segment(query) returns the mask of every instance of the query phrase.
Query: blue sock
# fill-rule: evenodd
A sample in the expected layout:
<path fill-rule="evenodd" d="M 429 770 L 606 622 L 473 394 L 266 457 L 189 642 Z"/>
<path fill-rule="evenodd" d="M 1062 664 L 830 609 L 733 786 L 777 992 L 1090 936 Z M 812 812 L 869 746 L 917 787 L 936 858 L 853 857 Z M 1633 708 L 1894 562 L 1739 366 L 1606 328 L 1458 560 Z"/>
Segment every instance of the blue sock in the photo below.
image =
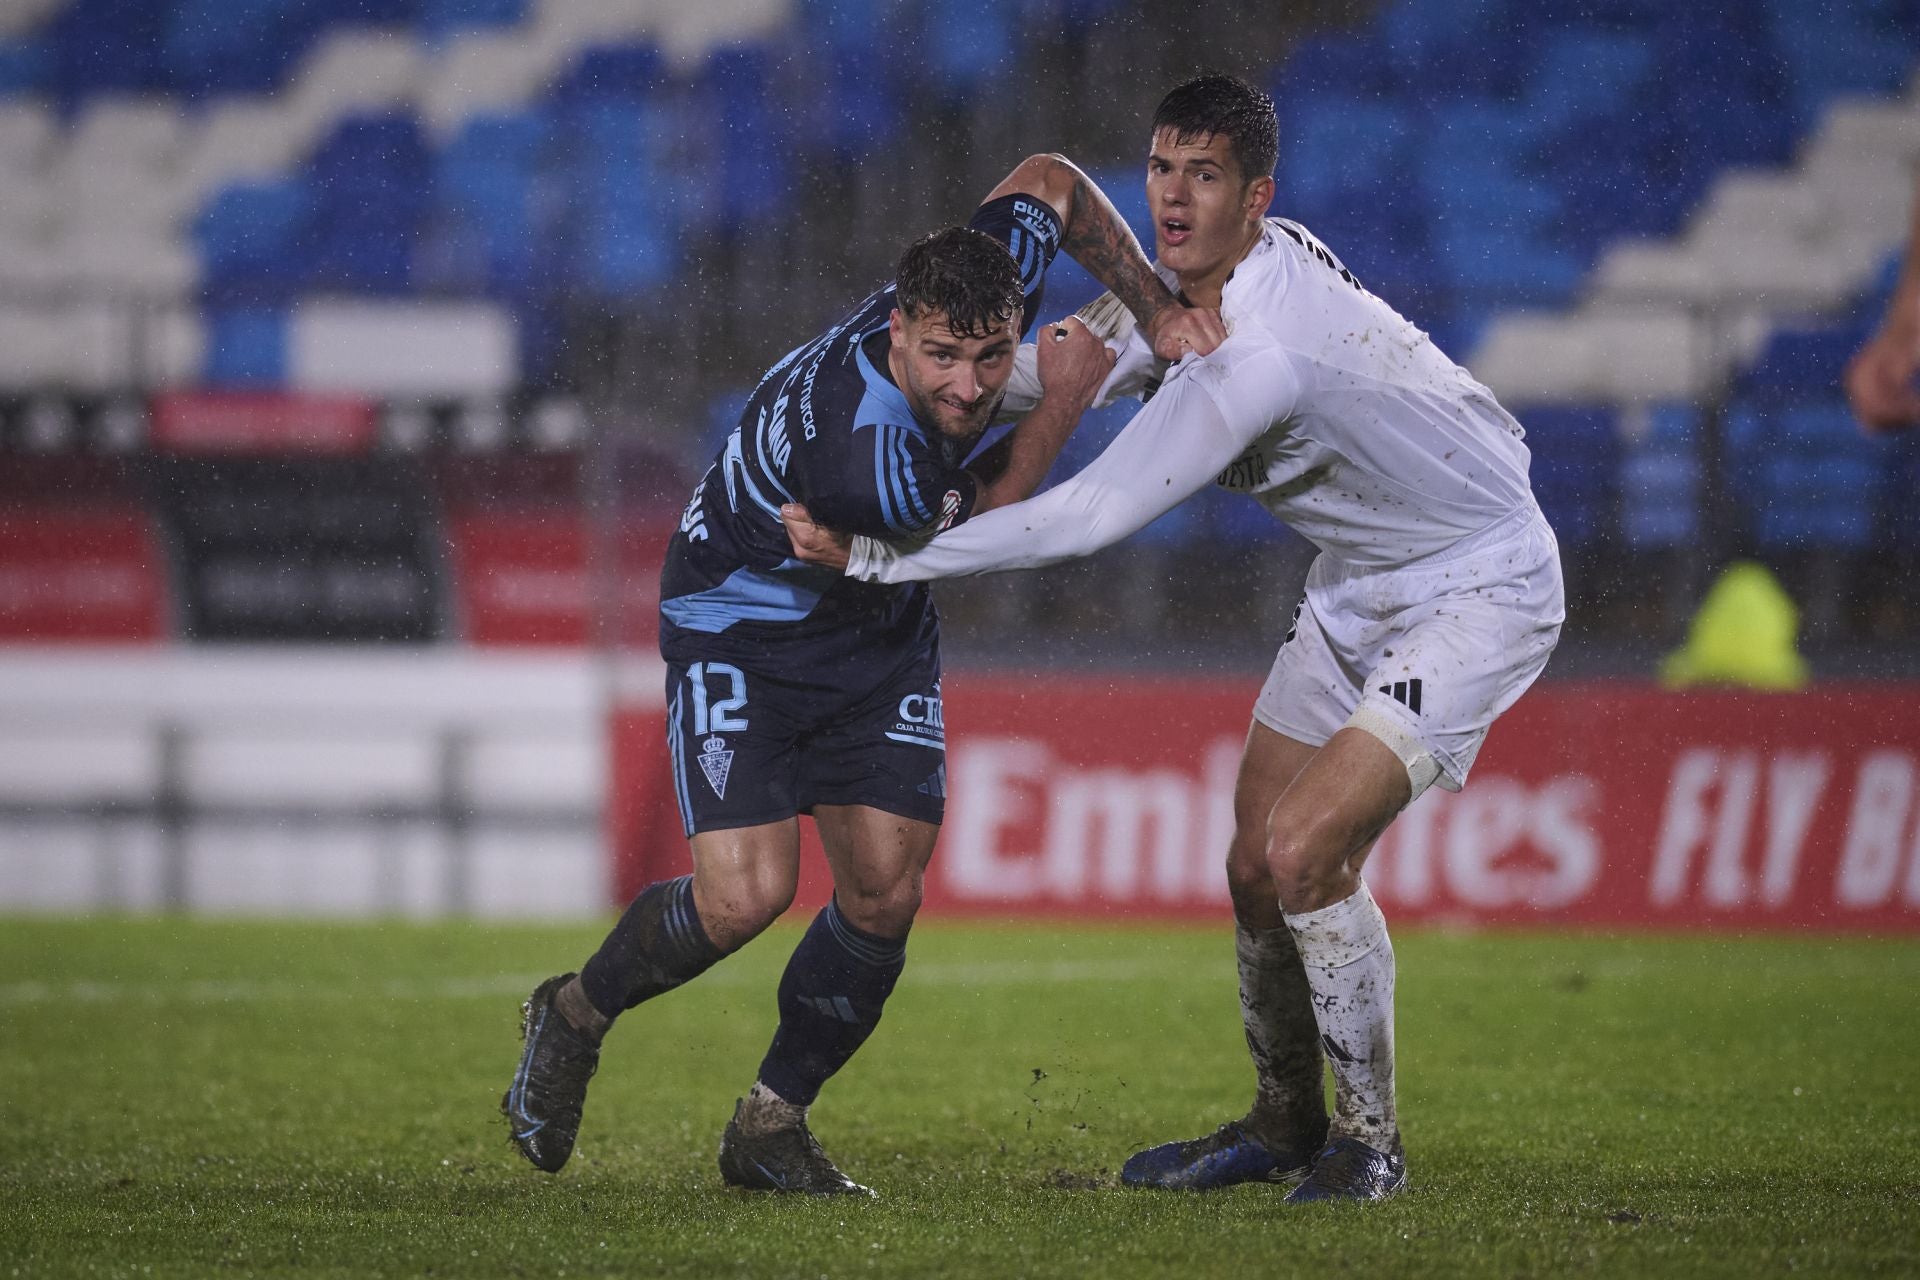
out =
<path fill-rule="evenodd" d="M 595 1009 L 608 1018 L 692 979 L 723 957 L 721 952 L 710 940 L 699 919 L 694 903 L 691 875 L 650 885 L 636 898 L 596 952 L 580 970 L 581 989 Z"/>
<path fill-rule="evenodd" d="M 783 1100 L 794 1105 L 810 1106 L 827 1080 L 848 1061 L 874 1030 L 904 965 L 905 939 L 884 939 L 851 925 L 832 900 L 816 917 L 792 955 L 778 989 L 780 1024 L 759 1072 L 759 1080 Z"/>

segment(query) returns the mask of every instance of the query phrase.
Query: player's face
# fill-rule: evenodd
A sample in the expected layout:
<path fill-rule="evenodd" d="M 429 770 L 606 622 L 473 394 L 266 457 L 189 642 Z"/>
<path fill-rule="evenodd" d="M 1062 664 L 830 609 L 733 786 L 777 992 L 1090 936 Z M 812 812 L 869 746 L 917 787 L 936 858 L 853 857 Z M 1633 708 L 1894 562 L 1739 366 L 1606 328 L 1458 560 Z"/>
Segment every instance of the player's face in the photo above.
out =
<path fill-rule="evenodd" d="M 896 308 L 891 315 L 891 368 L 916 417 L 950 439 L 969 439 L 985 429 L 1001 401 L 1013 369 L 1013 354 L 1018 341 L 1018 316 L 1009 317 L 999 330 L 981 337 L 955 335 L 944 312 L 930 311 L 915 319 Z"/>
<path fill-rule="evenodd" d="M 1229 139 L 1219 134 L 1201 135 L 1181 141 L 1173 129 L 1161 129 L 1153 135 L 1148 164 L 1147 193 L 1155 229 L 1155 250 L 1159 262 L 1176 272 L 1191 300 L 1210 306 L 1213 302 L 1192 295 L 1217 290 L 1245 254 L 1274 191 L 1270 176 L 1246 182 L 1241 175 Z"/>

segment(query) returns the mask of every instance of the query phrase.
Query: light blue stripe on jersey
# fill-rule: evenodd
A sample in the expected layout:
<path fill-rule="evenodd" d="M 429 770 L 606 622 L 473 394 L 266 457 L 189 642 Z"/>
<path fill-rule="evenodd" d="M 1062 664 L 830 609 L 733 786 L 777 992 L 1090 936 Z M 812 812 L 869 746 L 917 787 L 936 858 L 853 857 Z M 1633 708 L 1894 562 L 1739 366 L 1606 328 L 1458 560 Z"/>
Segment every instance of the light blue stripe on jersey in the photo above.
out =
<path fill-rule="evenodd" d="M 855 416 L 856 424 L 886 423 L 898 426 L 917 439 L 925 440 L 925 430 L 914 416 L 902 392 L 888 377 L 877 370 L 868 357 L 863 345 L 854 347 L 856 364 L 866 382 L 866 390 Z"/>
<path fill-rule="evenodd" d="M 683 825 L 688 836 L 693 835 L 693 820 L 685 773 L 684 748 L 681 733 L 681 713 L 682 697 L 680 689 L 676 687 L 669 709 L 668 731 L 671 761 L 675 784 L 677 800 L 683 820 Z"/>
<path fill-rule="evenodd" d="M 744 621 L 789 622 L 806 618 L 839 574 L 790 559 L 774 570 L 739 569 L 717 586 L 692 594 L 661 601 L 661 612 L 670 622 L 686 630 L 716 634 Z"/>
<path fill-rule="evenodd" d="M 905 532 L 899 516 L 900 505 L 889 466 L 890 454 L 888 447 L 890 428 L 885 424 L 874 424 L 875 487 L 880 506 L 882 520 L 888 527 L 900 532 Z"/>
<path fill-rule="evenodd" d="M 921 497 L 913 471 L 911 455 L 907 447 L 904 437 L 897 436 L 895 440 L 895 450 L 897 457 L 897 470 L 902 488 L 918 513 L 914 528 L 924 528 L 932 519 L 931 512 Z"/>

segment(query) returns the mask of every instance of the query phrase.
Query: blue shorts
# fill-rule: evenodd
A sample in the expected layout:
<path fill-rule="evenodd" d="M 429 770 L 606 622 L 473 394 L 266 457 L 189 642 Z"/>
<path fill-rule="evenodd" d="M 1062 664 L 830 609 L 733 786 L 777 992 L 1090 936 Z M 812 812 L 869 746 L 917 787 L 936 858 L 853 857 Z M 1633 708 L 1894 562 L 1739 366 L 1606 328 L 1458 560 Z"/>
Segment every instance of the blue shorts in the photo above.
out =
<path fill-rule="evenodd" d="M 812 811 L 815 805 L 861 805 L 936 825 L 943 820 L 946 782 L 938 645 L 925 645 L 905 655 L 878 654 L 874 680 L 827 682 L 819 672 L 773 670 L 735 658 L 667 664 L 668 741 L 679 806 L 687 834 L 771 823 Z"/>

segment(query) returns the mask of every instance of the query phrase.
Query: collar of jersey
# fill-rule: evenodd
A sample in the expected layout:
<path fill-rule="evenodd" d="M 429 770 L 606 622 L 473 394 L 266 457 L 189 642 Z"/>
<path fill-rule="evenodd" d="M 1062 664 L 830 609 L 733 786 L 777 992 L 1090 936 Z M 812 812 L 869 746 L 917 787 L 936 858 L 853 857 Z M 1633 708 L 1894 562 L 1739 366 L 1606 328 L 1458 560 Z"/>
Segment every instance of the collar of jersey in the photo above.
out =
<path fill-rule="evenodd" d="M 865 350 L 865 334 L 855 345 L 856 363 L 866 383 L 866 395 L 861 406 L 858 426 L 877 419 L 901 426 L 924 442 L 926 438 L 925 430 L 913 413 L 901 390 L 892 380 L 873 365 Z M 878 412 L 878 418 L 868 413 L 869 401 Z"/>
<path fill-rule="evenodd" d="M 1227 319 L 1227 305 L 1229 292 L 1237 294 L 1249 287 L 1251 279 L 1263 274 L 1264 260 L 1273 254 L 1276 242 L 1275 220 L 1268 218 L 1262 220 L 1261 234 L 1255 243 L 1242 258 L 1223 286 L 1221 311 L 1223 320 Z"/>

